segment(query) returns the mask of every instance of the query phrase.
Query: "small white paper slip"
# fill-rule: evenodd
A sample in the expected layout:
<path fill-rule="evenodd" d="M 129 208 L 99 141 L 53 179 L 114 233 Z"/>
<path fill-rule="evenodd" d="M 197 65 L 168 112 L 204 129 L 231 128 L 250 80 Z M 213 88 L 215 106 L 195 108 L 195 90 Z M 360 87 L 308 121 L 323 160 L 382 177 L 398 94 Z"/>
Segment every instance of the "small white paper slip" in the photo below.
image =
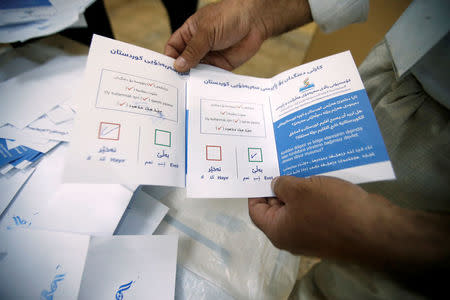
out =
<path fill-rule="evenodd" d="M 45 115 L 34 121 L 21 130 L 22 133 L 30 136 L 39 137 L 44 139 L 60 141 L 70 141 L 70 135 L 73 125 L 73 120 L 63 122 L 56 124 L 50 120 L 48 116 Z"/>
<path fill-rule="evenodd" d="M 168 212 L 169 208 L 143 191 L 139 188 L 135 192 L 115 232 L 116 235 L 152 235 L 156 229 Z"/>
<path fill-rule="evenodd" d="M 46 114 L 50 120 L 56 124 L 58 124 L 73 119 L 75 115 L 75 112 L 71 109 L 69 105 L 64 103 L 62 104 L 57 106 L 48 112 Z"/>
<path fill-rule="evenodd" d="M 0 232 L 0 299 L 50 299 L 73 299 L 77 298 L 89 243 L 89 236 L 41 231 L 16 230 L 12 231 Z"/>
<path fill-rule="evenodd" d="M 0 176 L 0 216 L 4 210 L 9 204 L 19 190 L 34 171 L 34 167 L 24 171 L 19 170 Z"/>
<path fill-rule="evenodd" d="M 164 236 L 124 236 L 102 237 L 92 237 L 90 243 L 79 294 L 79 299 L 157 299 L 161 300 L 168 299 L 174 299 L 178 237 L 170 235 Z"/>

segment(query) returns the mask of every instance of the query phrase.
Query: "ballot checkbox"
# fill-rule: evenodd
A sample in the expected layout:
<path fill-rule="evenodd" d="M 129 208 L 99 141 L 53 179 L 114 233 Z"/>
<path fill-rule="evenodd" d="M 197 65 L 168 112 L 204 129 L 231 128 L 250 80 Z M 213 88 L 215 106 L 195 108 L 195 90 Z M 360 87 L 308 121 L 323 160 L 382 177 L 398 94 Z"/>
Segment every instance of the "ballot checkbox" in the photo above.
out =
<path fill-rule="evenodd" d="M 110 140 L 119 140 L 120 134 L 120 129 L 121 125 L 118 123 L 100 122 L 99 130 L 98 133 L 98 137 L 99 139 Z"/>
<path fill-rule="evenodd" d="M 222 151 L 221 146 L 206 145 L 206 160 L 211 161 L 222 161 Z"/>
<path fill-rule="evenodd" d="M 260 148 L 248 148 L 248 161 L 251 162 L 263 162 L 262 149 Z"/>
<path fill-rule="evenodd" d="M 171 132 L 159 129 L 155 129 L 155 135 L 154 144 L 156 145 L 168 147 L 171 147 Z"/>

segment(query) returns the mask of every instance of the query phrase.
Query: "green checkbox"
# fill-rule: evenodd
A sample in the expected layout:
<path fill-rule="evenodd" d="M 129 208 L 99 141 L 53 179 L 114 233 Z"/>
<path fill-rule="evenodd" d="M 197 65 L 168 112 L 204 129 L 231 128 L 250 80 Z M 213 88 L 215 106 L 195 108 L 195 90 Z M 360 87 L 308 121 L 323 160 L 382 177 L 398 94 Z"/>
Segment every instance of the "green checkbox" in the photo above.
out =
<path fill-rule="evenodd" d="M 155 129 L 154 145 L 158 145 L 167 147 L 171 147 L 171 132 L 163 130 L 157 129 Z"/>
<path fill-rule="evenodd" d="M 262 148 L 248 148 L 248 161 L 251 162 L 263 162 Z"/>

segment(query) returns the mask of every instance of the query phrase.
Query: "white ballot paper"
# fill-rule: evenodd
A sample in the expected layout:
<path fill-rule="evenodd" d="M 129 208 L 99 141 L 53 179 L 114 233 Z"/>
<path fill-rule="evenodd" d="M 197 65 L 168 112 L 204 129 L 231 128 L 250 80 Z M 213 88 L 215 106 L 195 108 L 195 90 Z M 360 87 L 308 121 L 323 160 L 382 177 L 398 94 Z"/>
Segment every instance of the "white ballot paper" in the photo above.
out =
<path fill-rule="evenodd" d="M 90 49 L 83 87 L 78 95 L 80 112 L 74 125 L 70 152 L 66 160 L 65 180 L 71 182 L 132 183 L 186 187 L 188 197 L 252 197 L 273 196 L 269 183 L 275 176 L 286 175 L 305 177 L 322 174 L 341 178 L 356 183 L 396 179 L 367 95 L 357 69 L 349 51 L 327 57 L 289 70 L 268 79 L 242 76 L 201 66 L 190 70 L 190 74 L 178 74 L 172 67 L 174 60 L 152 51 L 95 35 Z"/>
<path fill-rule="evenodd" d="M 77 23 L 85 10 L 95 0 L 74 0 L 70 1 L 64 0 L 32 0 L 28 1 L 6 0 L 7 4 L 11 3 L 10 5 L 0 4 L 0 8 L 13 8 L 7 9 L 2 13 L 0 10 L 0 17 L 9 17 L 4 23 L 13 21 L 14 24 L 10 24 L 0 27 L 0 43 L 10 43 L 20 41 L 25 41 L 29 39 L 56 33 L 68 27 Z M 22 2 L 26 2 L 32 7 L 25 7 Z M 50 7 L 45 11 L 45 4 L 50 4 Z M 34 6 L 42 6 L 39 10 Z M 17 23 L 20 19 L 21 17 L 24 21 Z M 34 18 L 37 21 L 30 21 Z M 16 11 L 16 14 L 10 14 Z"/>
<path fill-rule="evenodd" d="M 44 20 L 53 16 L 56 14 L 56 10 L 52 4 L 49 0 L 36 0 L 32 1 L 22 0 L 4 0 L 0 2 L 0 26 L 11 24 L 15 24 L 26 23 L 39 20 Z"/>
<path fill-rule="evenodd" d="M 182 187 L 185 185 L 185 98 L 186 82 L 183 75 L 177 73 L 171 68 L 174 60 L 151 51 L 98 36 L 94 36 L 89 53 L 83 84 L 78 95 L 79 108 L 72 133 L 71 142 L 66 162 L 65 179 L 70 182 L 88 182 L 107 183 L 120 182 L 126 184 L 139 183 L 143 184 L 166 185 Z"/>
<path fill-rule="evenodd" d="M 0 215 L 1 215 L 10 202 L 14 197 L 19 190 L 24 184 L 34 171 L 34 168 L 30 168 L 24 171 L 20 170 L 16 170 L 12 171 L 5 175 L 0 175 L 0 191 L 1 195 L 0 200 Z"/>
<path fill-rule="evenodd" d="M 86 60 L 86 56 L 59 56 L 32 70 L 19 75 L 4 82 L 0 83 L 0 92 L 2 96 L 2 100 L 0 103 L 0 119 L 5 122 L 11 124 L 20 129 L 25 127 L 32 122 L 59 104 L 61 104 L 70 98 L 73 93 L 78 87 L 85 66 Z"/>
<path fill-rule="evenodd" d="M 143 299 L 147 298 L 156 299 L 174 299 L 176 266 L 178 240 L 177 236 L 126 236 L 90 237 L 86 235 L 82 235 L 34 230 L 18 230 L 12 231 L 0 232 L 0 299 Z"/>
<path fill-rule="evenodd" d="M 127 208 L 124 213 L 120 222 L 115 231 L 116 235 L 152 235 L 169 210 L 169 208 L 139 188 L 134 193 Z"/>
<path fill-rule="evenodd" d="M 87 252 L 89 244 L 89 236 L 77 235 L 66 233 L 58 233 L 42 231 L 17 230 L 0 232 L 0 299 L 77 299 Z"/>
<path fill-rule="evenodd" d="M 90 242 L 79 295 L 79 299 L 158 299 L 165 300 L 174 299 L 178 237 L 173 235 L 159 236 L 127 236 L 93 237 Z"/>
<path fill-rule="evenodd" d="M 118 224 L 132 196 L 132 192 L 123 186 L 116 184 L 67 184 L 61 183 L 64 158 L 67 146 L 61 145 L 43 158 L 27 182 L 17 194 L 14 200 L 5 212 L 0 220 L 0 230 L 11 230 L 24 228 L 71 232 L 94 235 L 112 235 Z"/>

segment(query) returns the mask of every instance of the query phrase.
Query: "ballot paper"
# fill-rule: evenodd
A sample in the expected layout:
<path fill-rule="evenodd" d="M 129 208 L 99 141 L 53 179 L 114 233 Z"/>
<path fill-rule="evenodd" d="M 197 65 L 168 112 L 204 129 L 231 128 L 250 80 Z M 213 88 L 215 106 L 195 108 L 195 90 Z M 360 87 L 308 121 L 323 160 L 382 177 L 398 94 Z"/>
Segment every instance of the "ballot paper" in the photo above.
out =
<path fill-rule="evenodd" d="M 57 124 L 55 124 L 46 114 L 28 125 L 21 131 L 24 135 L 28 135 L 31 137 L 38 137 L 44 139 L 56 141 L 69 141 L 71 132 L 73 125 L 73 120 L 64 121 Z"/>
<path fill-rule="evenodd" d="M 80 284 L 89 243 L 89 236 L 77 235 L 65 233 L 56 233 L 41 231 L 18 230 L 13 232 L 0 232 L 0 299 L 77 299 Z"/>
<path fill-rule="evenodd" d="M 274 196 L 269 183 L 277 176 L 286 175 L 305 177 L 322 174 L 337 177 L 356 183 L 396 179 L 367 95 L 357 69 L 349 51 L 327 57 L 289 70 L 269 79 L 243 76 L 204 67 L 191 69 L 190 74 L 180 74 L 173 69 L 173 59 L 143 48 L 98 36 L 94 36 L 90 50 L 82 89 L 78 95 L 79 110 L 72 134 L 71 146 L 66 162 L 65 180 L 69 182 L 132 183 L 186 187 L 188 197 L 249 197 Z"/>
<path fill-rule="evenodd" d="M 61 142 L 54 140 L 49 140 L 41 136 L 37 136 L 35 133 L 31 135 L 25 131 L 17 128 L 10 124 L 7 124 L 0 127 L 0 138 L 8 139 L 13 140 L 17 143 L 21 145 L 43 153 L 45 153 L 49 151 Z"/>
<path fill-rule="evenodd" d="M 92 237 L 90 243 L 79 294 L 79 299 L 120 299 L 174 299 L 178 239 L 176 235 L 154 236 L 128 236 Z"/>
<path fill-rule="evenodd" d="M 74 0 L 70 1 L 62 0 L 51 0 L 51 7 L 42 6 L 48 2 L 44 0 L 28 1 L 21 0 L 19 1 L 12 1 L 8 0 L 5 2 L 14 2 L 9 6 L 4 7 L 14 7 L 14 9 L 7 9 L 0 13 L 0 17 L 6 18 L 2 23 L 9 23 L 0 27 L 0 43 L 9 43 L 28 40 L 28 39 L 52 34 L 71 26 L 79 21 L 79 17 L 84 11 L 95 0 Z M 30 20 L 26 22 L 18 22 L 20 18 L 29 18 Z M 28 2 L 30 7 L 24 7 L 23 2 Z M 37 4 L 41 5 L 38 9 Z"/>
<path fill-rule="evenodd" d="M 159 299 L 174 299 L 176 265 L 177 253 L 177 236 L 126 236 L 90 237 L 86 235 L 81 235 L 34 230 L 18 230 L 7 232 L 0 232 L 0 298 L 5 299 L 109 299 L 142 299 L 146 298 Z"/>
<path fill-rule="evenodd" d="M 67 156 L 65 177 L 67 182 L 120 183 L 129 184 L 133 183 L 178 186 L 185 186 L 185 102 L 186 76 L 173 71 L 173 59 L 155 53 L 149 50 L 143 49 L 95 35 L 91 46 L 82 87 L 77 95 L 78 109 L 72 134 L 69 152 Z M 139 60 L 150 54 L 156 54 L 146 62 Z M 131 51 L 139 49 L 138 55 L 126 50 L 129 45 Z"/>
<path fill-rule="evenodd" d="M 115 235 L 136 235 L 140 234 L 145 235 L 152 235 L 156 229 L 168 212 L 169 208 L 139 188 L 135 192 L 118 226 L 115 231 Z"/>
<path fill-rule="evenodd" d="M 0 175 L 0 189 L 1 193 L 0 202 L 0 215 L 1 215 L 10 202 L 19 190 L 34 171 L 34 168 L 30 168 L 24 171 L 20 170 L 16 170 L 5 175 Z"/>
<path fill-rule="evenodd" d="M 85 56 L 59 56 L 32 70 L 12 78 L 4 82 L 0 83 L 0 93 L 2 97 L 0 104 L 0 119 L 4 122 L 8 123 L 19 129 L 23 128 L 58 105 L 68 100 L 77 89 L 85 66 L 86 60 Z"/>
<path fill-rule="evenodd" d="M 49 0 L 4 0 L 0 2 L 0 26 L 9 24 L 24 23 L 39 20 L 43 20 L 49 18 L 56 14 L 56 10 L 53 6 Z"/>
<path fill-rule="evenodd" d="M 75 115 L 75 113 L 70 107 L 68 103 L 68 102 L 62 104 L 57 106 L 50 111 L 46 113 L 46 115 L 53 123 L 57 124 L 65 122 L 73 119 Z"/>
<path fill-rule="evenodd" d="M 61 183 L 63 163 L 67 145 L 61 145 L 43 158 L 41 162 L 36 166 L 36 170 L 16 196 L 14 200 L 5 212 L 0 220 L 0 230 L 9 231 L 23 228 L 40 229 L 97 235 L 112 235 L 118 224 L 132 196 L 132 191 L 118 184 L 106 184 L 102 185 L 92 184 L 65 184 Z"/>

